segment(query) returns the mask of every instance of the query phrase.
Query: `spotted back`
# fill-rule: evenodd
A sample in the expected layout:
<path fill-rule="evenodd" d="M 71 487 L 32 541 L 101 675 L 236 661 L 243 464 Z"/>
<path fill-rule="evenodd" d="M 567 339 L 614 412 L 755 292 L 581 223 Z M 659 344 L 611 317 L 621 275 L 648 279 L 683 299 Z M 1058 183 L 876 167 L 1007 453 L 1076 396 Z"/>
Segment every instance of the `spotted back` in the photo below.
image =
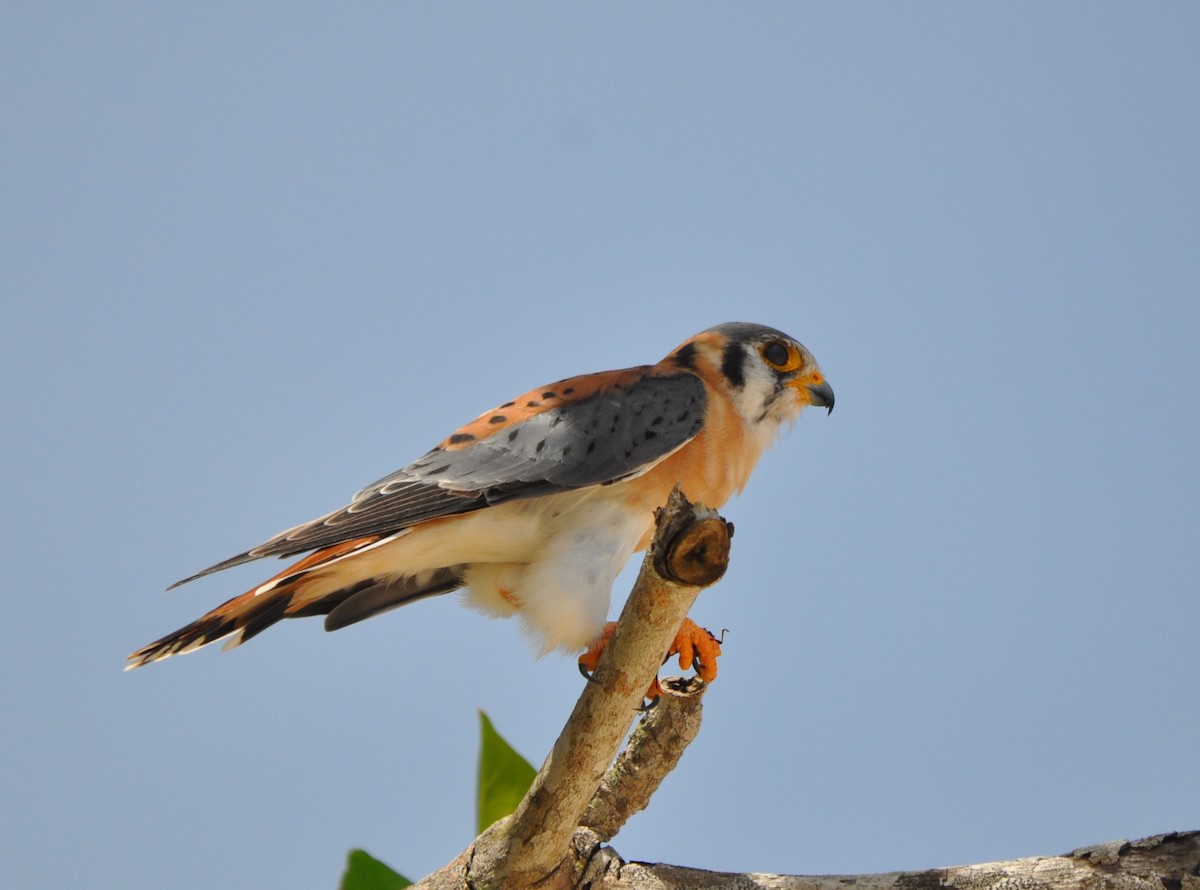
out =
<path fill-rule="evenodd" d="M 512 496 L 526 496 L 550 489 L 569 489 L 616 482 L 639 474 L 695 436 L 703 424 L 706 398 L 703 383 L 693 374 L 648 366 L 610 374 L 597 374 L 562 382 L 558 389 L 571 390 L 576 397 L 558 398 L 557 403 L 530 405 L 523 417 L 512 419 L 514 404 L 483 416 L 377 487 L 380 494 L 387 494 L 395 485 L 419 479 L 453 491 L 486 492 L 490 503 Z M 541 395 L 556 395 L 558 391 L 548 388 Z"/>
<path fill-rule="evenodd" d="M 480 416 L 414 462 L 358 492 L 347 506 L 273 537 L 261 545 L 209 567 L 175 585 L 268 555 L 289 556 L 369 536 L 387 535 L 425 521 L 468 512 L 510 499 L 615 482 L 637 476 L 694 437 L 704 424 L 706 400 L 704 383 L 690 371 L 660 366 L 643 366 L 622 371 L 585 375 L 540 388 Z"/>

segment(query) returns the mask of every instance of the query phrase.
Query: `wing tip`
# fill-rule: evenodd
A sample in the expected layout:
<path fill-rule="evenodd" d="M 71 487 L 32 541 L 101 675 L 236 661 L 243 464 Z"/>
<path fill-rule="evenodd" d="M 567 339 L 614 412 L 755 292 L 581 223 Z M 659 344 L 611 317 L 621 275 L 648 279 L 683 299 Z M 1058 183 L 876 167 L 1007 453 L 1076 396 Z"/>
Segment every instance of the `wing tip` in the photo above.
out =
<path fill-rule="evenodd" d="M 218 562 L 182 579 L 178 580 L 166 587 L 167 592 L 203 577 L 230 568 L 245 564 L 263 557 L 268 554 L 262 553 L 256 548 Z"/>

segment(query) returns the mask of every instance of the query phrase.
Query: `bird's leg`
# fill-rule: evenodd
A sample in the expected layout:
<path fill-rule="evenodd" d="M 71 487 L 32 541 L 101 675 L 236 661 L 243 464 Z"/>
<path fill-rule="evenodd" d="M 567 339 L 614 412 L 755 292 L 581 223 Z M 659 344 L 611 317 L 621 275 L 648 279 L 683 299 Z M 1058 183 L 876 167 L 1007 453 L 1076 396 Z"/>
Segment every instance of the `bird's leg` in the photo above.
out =
<path fill-rule="evenodd" d="M 698 625 L 689 618 L 685 618 L 664 659 L 664 664 L 673 656 L 678 655 L 681 669 L 688 670 L 694 666 L 698 676 L 706 683 L 712 682 L 717 676 L 717 659 L 721 653 L 721 644 L 712 633 Z M 616 622 L 607 622 L 598 640 L 578 659 L 579 671 L 591 682 L 596 682 L 592 676 L 616 626 Z M 662 693 L 656 676 L 644 697 L 653 701 Z"/>

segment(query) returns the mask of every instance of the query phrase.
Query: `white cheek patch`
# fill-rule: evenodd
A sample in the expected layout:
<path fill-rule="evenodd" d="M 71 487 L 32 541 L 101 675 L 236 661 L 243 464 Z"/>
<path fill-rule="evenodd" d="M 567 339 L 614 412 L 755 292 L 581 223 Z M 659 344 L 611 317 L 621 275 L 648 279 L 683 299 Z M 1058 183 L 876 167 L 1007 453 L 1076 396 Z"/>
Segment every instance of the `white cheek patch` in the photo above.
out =
<path fill-rule="evenodd" d="M 780 397 L 777 387 L 777 379 L 774 373 L 766 367 L 757 355 L 748 353 L 743 364 L 743 385 L 729 390 L 732 400 L 743 419 L 750 425 L 771 420 L 774 413 L 773 405 Z"/>

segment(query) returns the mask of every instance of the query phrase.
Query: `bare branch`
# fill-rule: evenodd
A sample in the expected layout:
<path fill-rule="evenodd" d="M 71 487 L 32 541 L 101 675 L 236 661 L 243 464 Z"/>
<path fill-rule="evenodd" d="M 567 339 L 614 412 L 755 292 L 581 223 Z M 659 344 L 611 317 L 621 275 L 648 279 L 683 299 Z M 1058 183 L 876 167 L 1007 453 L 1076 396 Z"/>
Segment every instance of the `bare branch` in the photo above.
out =
<path fill-rule="evenodd" d="M 677 632 L 702 585 L 714 583 L 724 572 L 729 550 L 729 527 L 715 512 L 691 506 L 676 487 L 667 505 L 658 512 L 656 534 L 616 629 L 594 674 L 596 682 L 587 684 L 563 730 L 530 789 L 512 818 L 486 832 L 476 841 L 469 862 L 469 881 L 476 888 L 567 887 L 574 882 L 575 863 L 572 854 L 572 837 L 630 725 Z"/>
<path fill-rule="evenodd" d="M 658 706 L 646 713 L 632 734 L 625 748 L 606 774 L 581 823 L 581 827 L 592 829 L 604 842 L 611 840 L 630 817 L 645 808 L 663 780 L 674 769 L 685 749 L 700 731 L 703 694 L 707 687 L 699 678 L 670 678 L 662 681 L 662 696 Z"/>
<path fill-rule="evenodd" d="M 956 890 L 1080 890 L 1200 890 L 1200 832 L 1173 833 L 1131 842 L 1115 842 L 1075 851 L 1071 854 L 911 872 L 897 872 L 873 875 L 805 876 L 723 873 L 659 864 L 625 863 L 610 848 L 600 847 L 597 835 L 581 830 L 575 844 L 586 866 L 579 885 L 595 890 L 774 890 Z"/>

